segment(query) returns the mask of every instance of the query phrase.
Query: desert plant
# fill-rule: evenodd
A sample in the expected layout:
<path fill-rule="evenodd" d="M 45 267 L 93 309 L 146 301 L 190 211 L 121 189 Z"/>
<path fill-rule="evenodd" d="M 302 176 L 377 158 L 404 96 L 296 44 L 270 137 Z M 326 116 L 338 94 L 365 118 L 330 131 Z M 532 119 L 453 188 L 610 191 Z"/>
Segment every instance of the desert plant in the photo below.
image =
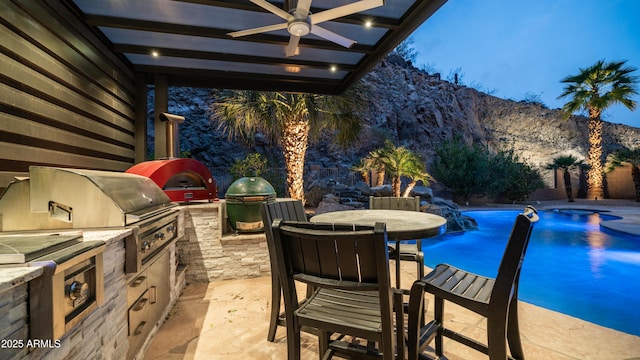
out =
<path fill-rule="evenodd" d="M 460 197 L 467 202 L 472 196 L 485 194 L 489 187 L 492 181 L 486 147 L 475 144 L 473 145 L 468 145 L 459 137 L 455 137 L 454 139 L 445 141 L 435 149 L 436 157 L 431 169 L 431 173 L 438 182 L 442 184 L 452 191 L 453 195 Z"/>
<path fill-rule="evenodd" d="M 488 195 L 496 197 L 504 196 L 513 201 L 526 199 L 536 189 L 543 187 L 543 181 L 538 171 L 534 169 L 519 157 L 513 149 L 495 151 L 491 151 L 485 146 L 476 144 L 467 145 L 461 138 L 457 137 L 452 140 L 446 141 L 439 146 L 436 150 L 437 157 L 432 167 L 432 174 L 439 182 L 451 190 L 453 194 L 467 201 L 473 196 L 481 196 Z"/>

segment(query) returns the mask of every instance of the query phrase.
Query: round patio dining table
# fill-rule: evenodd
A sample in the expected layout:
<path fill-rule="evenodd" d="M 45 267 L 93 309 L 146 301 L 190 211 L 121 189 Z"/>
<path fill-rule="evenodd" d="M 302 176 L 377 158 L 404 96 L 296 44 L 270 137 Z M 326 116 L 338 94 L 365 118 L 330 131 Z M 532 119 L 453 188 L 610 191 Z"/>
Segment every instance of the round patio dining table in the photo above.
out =
<path fill-rule="evenodd" d="M 384 210 L 371 209 L 367 210 L 353 210 L 329 212 L 313 216 L 310 221 L 320 223 L 350 223 L 366 225 L 373 225 L 377 222 L 382 222 L 386 223 L 387 235 L 389 239 L 398 242 L 402 240 L 408 240 L 432 237 L 439 235 L 445 232 L 447 222 L 445 218 L 434 214 L 414 211 L 396 210 Z"/>
<path fill-rule="evenodd" d="M 409 240 L 433 237 L 442 234 L 446 231 L 446 218 L 433 214 L 415 211 L 397 210 L 364 209 L 366 210 L 352 210 L 329 212 L 313 216 L 309 221 L 317 223 L 336 223 L 369 225 L 373 226 L 377 222 L 385 222 L 388 239 L 396 242 L 396 249 L 400 250 L 400 242 L 403 240 Z M 396 286 L 400 287 L 400 261 L 395 261 L 396 277 Z"/>

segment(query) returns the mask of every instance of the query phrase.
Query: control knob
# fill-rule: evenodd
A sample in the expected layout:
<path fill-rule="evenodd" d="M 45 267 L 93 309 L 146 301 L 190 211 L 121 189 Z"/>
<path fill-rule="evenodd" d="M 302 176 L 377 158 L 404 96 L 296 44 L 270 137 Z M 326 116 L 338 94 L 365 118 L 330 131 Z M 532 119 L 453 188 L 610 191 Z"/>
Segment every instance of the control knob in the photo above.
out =
<path fill-rule="evenodd" d="M 85 298 L 89 296 L 89 286 L 87 283 L 78 281 L 74 281 L 70 284 L 69 289 L 69 295 L 68 295 L 71 300 L 75 300 Z"/>

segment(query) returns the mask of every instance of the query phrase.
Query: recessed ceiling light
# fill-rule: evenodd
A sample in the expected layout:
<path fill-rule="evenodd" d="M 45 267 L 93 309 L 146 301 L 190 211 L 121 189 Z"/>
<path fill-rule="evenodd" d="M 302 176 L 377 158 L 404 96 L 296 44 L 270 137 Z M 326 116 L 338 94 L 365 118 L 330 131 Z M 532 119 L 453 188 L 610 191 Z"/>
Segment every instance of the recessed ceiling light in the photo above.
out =
<path fill-rule="evenodd" d="M 337 70 L 337 66 L 333 65 L 330 67 L 331 72 L 336 72 Z"/>
<path fill-rule="evenodd" d="M 158 57 L 159 55 L 159 53 L 158 52 L 154 50 L 154 51 L 151 52 L 151 55 L 154 57 Z"/>
<path fill-rule="evenodd" d="M 369 28 L 372 27 L 373 23 L 371 20 L 366 20 L 364 24 L 365 26 L 365 27 Z"/>
<path fill-rule="evenodd" d="M 292 73 L 299 73 L 301 70 L 302 69 L 298 66 L 292 65 L 285 67 L 285 71 Z"/>

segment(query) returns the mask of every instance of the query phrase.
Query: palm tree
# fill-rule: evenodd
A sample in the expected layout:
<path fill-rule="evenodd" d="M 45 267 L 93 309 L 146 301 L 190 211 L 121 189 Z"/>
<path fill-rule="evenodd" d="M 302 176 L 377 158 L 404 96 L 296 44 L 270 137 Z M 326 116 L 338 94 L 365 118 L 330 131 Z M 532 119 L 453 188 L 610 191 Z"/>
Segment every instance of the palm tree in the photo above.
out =
<path fill-rule="evenodd" d="M 393 146 L 393 143 L 387 140 L 386 139 L 384 147 L 373 150 L 369 152 L 368 156 L 364 158 L 363 163 L 371 169 L 375 170 L 376 174 L 376 186 L 383 186 L 386 174 L 386 168 L 383 159 L 386 153 L 390 150 L 388 146 Z"/>
<path fill-rule="evenodd" d="M 258 132 L 262 133 L 270 143 L 279 144 L 282 148 L 287 176 L 286 180 L 289 197 L 304 201 L 303 177 L 305 156 L 309 141 L 318 137 L 326 130 L 335 132 L 335 142 L 344 146 L 351 144 L 358 136 L 363 126 L 363 120 L 358 116 L 364 108 L 365 87 L 358 83 L 340 95 L 333 96 L 301 93 L 263 92 L 245 90 L 224 92 L 217 102 L 211 105 L 213 113 L 211 120 L 232 137 L 238 137 L 248 141 Z"/>
<path fill-rule="evenodd" d="M 387 140 L 383 148 L 375 150 L 376 154 L 379 154 L 379 161 L 385 173 L 390 175 L 393 195 L 399 197 L 401 193 L 401 180 L 402 176 L 410 178 L 410 182 L 404 192 L 403 197 L 409 196 L 410 192 L 415 186 L 417 182 L 421 180 L 427 184 L 431 177 L 426 171 L 423 160 L 419 156 L 403 146 L 397 147 L 391 141 Z"/>
<path fill-rule="evenodd" d="M 351 167 L 351 170 L 360 173 L 364 182 L 370 185 L 369 180 L 370 182 L 370 177 L 369 172 L 370 168 L 369 167 L 366 163 L 364 158 L 359 161 L 359 163 Z"/>
<path fill-rule="evenodd" d="M 424 186 L 429 186 L 430 182 L 434 180 L 432 176 L 425 171 L 424 163 L 420 162 L 421 163 L 413 163 L 418 166 L 412 166 L 407 172 L 407 176 L 410 180 L 402 195 L 404 197 L 408 197 L 419 181 L 422 181 Z"/>
<path fill-rule="evenodd" d="M 567 155 L 563 156 L 560 156 L 553 159 L 553 163 L 547 165 L 546 168 L 555 170 L 559 169 L 563 169 L 563 177 L 564 185 L 567 197 L 569 202 L 574 202 L 571 179 L 570 171 L 578 169 L 585 166 L 583 160 L 579 160 L 575 157 L 571 155 Z"/>
<path fill-rule="evenodd" d="M 624 148 L 608 155 L 606 171 L 608 172 L 612 171 L 616 167 L 627 165 L 631 165 L 631 173 L 635 191 L 635 201 L 640 203 L 640 147 L 633 149 Z"/>
<path fill-rule="evenodd" d="M 637 69 L 624 66 L 626 61 L 605 63 L 602 59 L 589 68 L 581 69 L 579 74 L 564 78 L 561 82 L 567 84 L 563 93 L 557 98 L 570 97 L 569 101 L 562 108 L 563 118 L 568 119 L 575 111 L 586 110 L 589 118 L 588 129 L 589 149 L 587 159 L 589 167 L 587 178 L 588 190 L 587 195 L 588 199 L 604 198 L 604 174 L 603 169 L 602 130 L 603 124 L 600 116 L 605 109 L 617 103 L 621 103 L 631 111 L 635 110 L 636 104 L 632 97 L 638 93 L 636 87 L 638 79 L 630 74 Z"/>

